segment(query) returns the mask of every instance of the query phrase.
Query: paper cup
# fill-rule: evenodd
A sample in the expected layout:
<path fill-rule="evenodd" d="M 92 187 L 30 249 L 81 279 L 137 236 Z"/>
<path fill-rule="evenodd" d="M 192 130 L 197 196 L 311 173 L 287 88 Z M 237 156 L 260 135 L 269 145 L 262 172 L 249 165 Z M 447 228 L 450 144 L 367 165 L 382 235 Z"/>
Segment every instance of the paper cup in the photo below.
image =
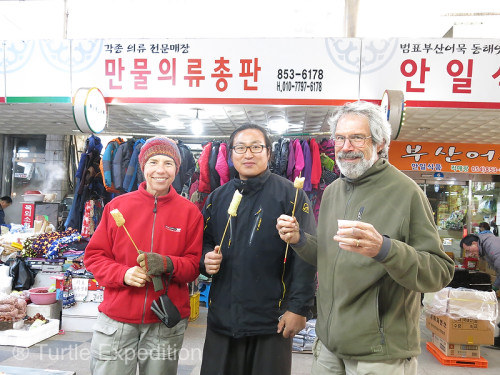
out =
<path fill-rule="evenodd" d="M 338 228 L 351 228 L 355 226 L 357 222 L 352 220 L 340 220 L 339 218 L 338 223 Z"/>

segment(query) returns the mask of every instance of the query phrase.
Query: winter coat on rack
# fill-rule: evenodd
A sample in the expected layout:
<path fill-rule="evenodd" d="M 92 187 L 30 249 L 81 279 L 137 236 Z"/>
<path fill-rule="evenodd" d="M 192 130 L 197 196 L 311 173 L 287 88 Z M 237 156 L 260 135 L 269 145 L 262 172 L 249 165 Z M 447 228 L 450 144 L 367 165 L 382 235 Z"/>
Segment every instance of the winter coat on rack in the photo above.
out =
<path fill-rule="evenodd" d="M 125 175 L 133 153 L 134 149 L 135 139 L 131 138 L 119 145 L 113 158 L 111 162 L 112 164 L 112 181 L 114 185 L 115 189 L 122 193 L 126 191 L 123 184 Z"/>
<path fill-rule="evenodd" d="M 126 171 L 123 183 L 123 187 L 126 192 L 129 192 L 137 189 L 139 185 L 144 179 L 141 171 L 139 167 L 138 158 L 141 149 L 145 142 L 145 139 L 140 139 L 135 142 L 134 146 L 134 150 L 130 159 L 130 161 Z"/>
<path fill-rule="evenodd" d="M 295 141 L 291 140 L 288 145 L 288 156 L 286 172 L 286 176 L 289 180 L 294 181 L 293 175 L 294 171 L 295 163 L 295 153 L 294 142 Z"/>
<path fill-rule="evenodd" d="M 304 157 L 300 140 L 296 139 L 297 140 L 293 141 L 294 147 L 294 151 L 295 161 L 293 173 L 291 180 L 293 182 L 299 175 L 303 176 L 304 162 Z"/>
<path fill-rule="evenodd" d="M 318 190 L 322 171 L 320 155 L 319 146 L 313 137 L 310 141 L 309 145 L 311 153 L 312 160 L 311 179 L 312 188 Z"/>
<path fill-rule="evenodd" d="M 302 175 L 305 178 L 303 187 L 304 191 L 309 192 L 312 190 L 311 177 L 312 163 L 312 159 L 311 154 L 307 140 L 303 140 L 302 143 L 302 148 L 304 159 L 304 167 Z"/>
<path fill-rule="evenodd" d="M 216 188 L 220 186 L 220 177 L 215 167 L 216 167 L 217 160 L 220 143 L 218 142 L 212 142 L 212 147 L 210 156 L 209 160 L 210 182 L 211 191 L 215 190 Z"/>
<path fill-rule="evenodd" d="M 275 167 L 275 173 L 281 176 L 287 178 L 288 153 L 289 145 L 290 140 L 285 138 L 285 139 L 281 138 L 278 142 L 276 149 L 275 162 L 276 166 Z"/>
<path fill-rule="evenodd" d="M 106 191 L 114 193 L 120 193 L 115 187 L 113 182 L 112 167 L 112 162 L 114 158 L 115 154 L 119 147 L 124 141 L 122 138 L 118 137 L 111 140 L 106 147 L 102 159 L 100 163 L 100 169 L 103 176 L 104 185 L 106 189 Z"/>
<path fill-rule="evenodd" d="M 65 224 L 65 229 L 71 228 L 81 230 L 85 207 L 85 203 L 89 200 L 94 198 L 99 199 L 105 195 L 105 190 L 102 175 L 100 170 L 101 158 L 100 154 L 103 147 L 100 138 L 93 135 L 87 139 L 85 149 L 82 155 L 76 175 L 75 193 L 72 205 Z"/>
<path fill-rule="evenodd" d="M 180 153 L 181 159 L 181 163 L 178 174 L 176 176 L 172 184 L 172 185 L 179 195 L 181 194 L 185 185 L 190 183 L 192 175 L 195 171 L 196 167 L 196 163 L 192 152 L 190 148 L 183 143 L 182 141 L 178 141 L 177 145 Z"/>
<path fill-rule="evenodd" d="M 230 179 L 229 167 L 227 163 L 227 144 L 225 143 L 221 143 L 219 149 L 218 155 L 217 156 L 217 160 L 215 168 L 220 178 L 220 185 L 227 183 Z"/>
<path fill-rule="evenodd" d="M 212 143 L 208 142 L 203 148 L 202 152 L 198 160 L 199 167 L 200 171 L 199 186 L 199 192 L 204 193 L 211 193 L 210 183 L 210 179 L 209 160 L 212 148 Z"/>

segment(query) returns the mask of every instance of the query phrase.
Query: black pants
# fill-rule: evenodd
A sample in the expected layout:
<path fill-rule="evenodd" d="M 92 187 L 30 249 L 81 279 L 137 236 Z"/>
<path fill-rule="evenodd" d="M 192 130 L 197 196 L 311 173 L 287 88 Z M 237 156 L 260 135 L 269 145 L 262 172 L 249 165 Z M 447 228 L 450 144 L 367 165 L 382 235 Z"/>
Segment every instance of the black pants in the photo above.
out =
<path fill-rule="evenodd" d="M 207 327 L 206 337 L 205 341 L 200 375 L 291 375 L 291 360 L 292 338 L 286 339 L 280 334 L 252 336 L 240 338 L 234 338 L 216 333 Z"/>

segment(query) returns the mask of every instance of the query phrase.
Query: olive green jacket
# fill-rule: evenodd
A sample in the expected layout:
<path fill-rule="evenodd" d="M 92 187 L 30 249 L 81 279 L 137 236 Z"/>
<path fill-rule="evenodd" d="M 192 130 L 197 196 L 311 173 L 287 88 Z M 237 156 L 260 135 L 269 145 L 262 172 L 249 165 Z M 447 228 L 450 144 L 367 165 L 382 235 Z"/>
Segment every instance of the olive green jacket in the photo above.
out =
<path fill-rule="evenodd" d="M 421 293 L 438 291 L 450 283 L 454 272 L 454 263 L 444 252 L 427 198 L 416 183 L 392 166 L 384 159 L 380 159 L 357 180 L 349 180 L 344 177 L 338 179 L 325 189 L 321 204 L 317 236 L 301 235 L 301 241 L 292 248 L 307 261 L 317 266 L 319 278 L 318 302 L 317 336 L 329 350 L 342 358 L 369 361 L 379 361 L 412 357 L 420 354 L 420 333 L 419 326 Z M 337 231 L 337 219 L 357 220 L 359 215 L 362 222 L 370 223 L 385 238 L 381 251 L 374 259 L 341 249 L 333 238 Z"/>

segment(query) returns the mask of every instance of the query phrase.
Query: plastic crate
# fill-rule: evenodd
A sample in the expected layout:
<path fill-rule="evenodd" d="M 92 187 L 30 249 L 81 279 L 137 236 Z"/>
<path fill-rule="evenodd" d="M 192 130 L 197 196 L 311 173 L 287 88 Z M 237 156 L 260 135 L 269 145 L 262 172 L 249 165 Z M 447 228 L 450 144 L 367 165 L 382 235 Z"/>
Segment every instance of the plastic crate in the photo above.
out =
<path fill-rule="evenodd" d="M 189 321 L 194 321 L 199 317 L 200 297 L 200 292 L 193 293 L 195 294 L 190 295 L 190 310 L 191 308 L 190 314 Z"/>
<path fill-rule="evenodd" d="M 448 366 L 470 367 L 483 368 L 488 368 L 488 361 L 482 357 L 478 358 L 471 358 L 451 357 L 444 355 L 432 342 L 427 342 L 426 345 L 427 350 L 442 364 Z"/>

